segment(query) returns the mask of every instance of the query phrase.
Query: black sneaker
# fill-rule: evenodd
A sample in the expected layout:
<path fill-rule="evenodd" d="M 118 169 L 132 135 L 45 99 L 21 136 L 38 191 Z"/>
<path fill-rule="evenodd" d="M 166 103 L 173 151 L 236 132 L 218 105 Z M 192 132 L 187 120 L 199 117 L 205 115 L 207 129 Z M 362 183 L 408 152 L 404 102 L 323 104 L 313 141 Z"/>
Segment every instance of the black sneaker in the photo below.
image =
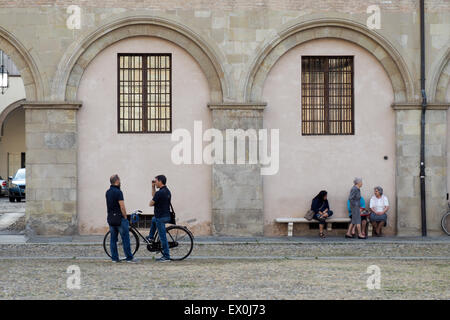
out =
<path fill-rule="evenodd" d="M 114 263 L 120 263 L 120 260 L 110 260 Z"/>

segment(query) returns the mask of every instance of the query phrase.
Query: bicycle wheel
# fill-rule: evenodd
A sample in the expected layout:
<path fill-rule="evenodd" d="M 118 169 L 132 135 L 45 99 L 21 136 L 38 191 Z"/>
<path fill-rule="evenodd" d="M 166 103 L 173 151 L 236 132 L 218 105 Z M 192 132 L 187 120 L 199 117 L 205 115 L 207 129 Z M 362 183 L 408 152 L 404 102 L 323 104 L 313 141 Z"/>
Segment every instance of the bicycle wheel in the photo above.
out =
<path fill-rule="evenodd" d="M 133 257 L 134 256 L 138 249 L 140 244 L 139 245 L 139 240 L 138 236 L 133 229 L 129 229 L 130 246 Z M 111 239 L 110 231 L 108 231 L 105 235 L 103 242 L 103 247 L 105 251 L 106 254 L 111 258 L 112 258 L 110 250 L 110 237 Z M 121 246 L 123 248 L 122 240 L 120 235 L 119 234 L 117 244 L 118 250 L 119 250 Z M 120 254 L 120 250 L 119 252 L 119 256 Z"/>
<path fill-rule="evenodd" d="M 180 226 L 175 225 L 167 227 L 166 231 L 166 235 L 169 246 L 171 260 L 180 261 L 188 257 L 191 253 L 193 249 L 193 236 L 191 232 L 187 228 Z M 160 242 L 159 234 L 155 240 L 158 242 Z M 161 253 L 163 251 L 161 247 Z"/>
<path fill-rule="evenodd" d="M 442 217 L 441 224 L 442 228 L 444 232 L 448 235 L 450 235 L 450 212 L 448 212 Z"/>

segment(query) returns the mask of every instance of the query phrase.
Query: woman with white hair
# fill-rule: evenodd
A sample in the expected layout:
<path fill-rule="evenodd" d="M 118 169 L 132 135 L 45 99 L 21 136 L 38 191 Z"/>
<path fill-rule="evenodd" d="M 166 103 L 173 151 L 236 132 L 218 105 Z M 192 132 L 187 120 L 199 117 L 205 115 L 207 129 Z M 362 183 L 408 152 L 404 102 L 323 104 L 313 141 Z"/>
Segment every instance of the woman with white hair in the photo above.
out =
<path fill-rule="evenodd" d="M 382 228 L 386 224 L 387 220 L 387 214 L 386 214 L 389 209 L 389 205 L 388 198 L 383 194 L 383 190 L 380 186 L 374 187 L 374 194 L 370 201 L 370 208 L 371 212 L 370 217 L 370 222 L 372 223 L 374 235 L 377 236 L 381 236 Z"/>
<path fill-rule="evenodd" d="M 366 239 L 366 236 L 362 230 L 361 225 L 360 204 L 361 194 L 360 189 L 362 186 L 362 178 L 354 178 L 354 185 L 350 191 L 349 198 L 352 215 L 352 219 L 346 234 L 344 238 L 353 238 L 351 231 L 355 225 L 357 230 L 359 239 Z"/>

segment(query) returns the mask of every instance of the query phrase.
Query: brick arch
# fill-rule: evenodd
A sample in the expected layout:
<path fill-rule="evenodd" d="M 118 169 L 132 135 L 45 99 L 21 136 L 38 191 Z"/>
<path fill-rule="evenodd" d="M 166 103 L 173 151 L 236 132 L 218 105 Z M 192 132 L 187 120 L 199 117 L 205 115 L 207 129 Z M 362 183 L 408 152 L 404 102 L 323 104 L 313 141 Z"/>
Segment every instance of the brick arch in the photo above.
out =
<path fill-rule="evenodd" d="M 43 99 L 44 95 L 44 91 L 41 78 L 35 62 L 24 46 L 9 32 L 0 26 L 0 49 L 13 60 L 19 71 L 23 81 L 27 100 L 32 101 Z"/>
<path fill-rule="evenodd" d="M 386 40 L 378 34 L 357 23 L 342 19 L 331 20 L 329 19 L 298 23 L 280 32 L 271 40 L 267 42 L 261 49 L 257 57 L 253 62 L 245 81 L 244 96 L 245 101 L 261 101 L 263 86 L 268 73 L 281 56 L 294 47 L 311 40 L 327 38 L 334 38 L 349 41 L 356 44 L 370 52 L 382 65 L 390 78 L 393 87 L 395 102 L 415 101 L 413 82 L 405 63 L 396 49 Z"/>
<path fill-rule="evenodd" d="M 4 132 L 4 124 L 6 121 L 9 115 L 14 112 L 14 111 L 19 109 L 22 108 L 22 107 L 26 100 L 24 99 L 22 99 L 12 103 L 0 112 L 0 137 L 3 136 Z"/>
<path fill-rule="evenodd" d="M 429 90 L 430 95 L 429 100 L 435 102 L 439 103 L 444 102 L 450 102 L 450 101 L 446 101 L 446 97 L 448 88 L 450 84 L 450 46 L 443 56 L 433 74 L 430 83 L 430 92 Z"/>
<path fill-rule="evenodd" d="M 160 18 L 152 17 L 132 17 L 117 20 L 102 27 L 89 36 L 79 45 L 74 54 L 67 58 L 62 60 L 52 90 L 52 96 L 69 101 L 75 100 L 79 84 L 83 73 L 92 59 L 101 51 L 112 44 L 123 39 L 138 36 L 155 36 L 172 42 L 186 50 L 199 64 L 205 75 L 208 81 L 210 92 L 211 102 L 222 102 L 224 96 L 228 96 L 228 86 L 226 82 L 224 70 L 217 57 L 216 53 L 217 51 L 213 49 L 195 33 L 187 28 L 175 22 Z"/>

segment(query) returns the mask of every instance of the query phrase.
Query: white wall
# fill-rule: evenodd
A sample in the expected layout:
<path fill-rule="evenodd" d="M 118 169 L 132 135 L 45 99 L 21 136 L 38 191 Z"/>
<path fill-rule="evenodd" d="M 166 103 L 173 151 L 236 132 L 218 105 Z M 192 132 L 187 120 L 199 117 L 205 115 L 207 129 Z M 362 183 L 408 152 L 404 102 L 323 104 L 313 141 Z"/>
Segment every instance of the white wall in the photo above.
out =
<path fill-rule="evenodd" d="M 268 75 L 263 91 L 263 100 L 268 102 L 263 122 L 266 128 L 280 128 L 280 168 L 278 174 L 264 177 L 263 187 L 264 191 L 265 233 L 269 235 L 282 232 L 280 227 L 274 224 L 274 219 L 278 217 L 303 217 L 311 204 L 311 200 L 321 189 L 328 190 L 330 206 L 336 217 L 348 217 L 346 202 L 355 177 L 363 177 L 362 195 L 368 201 L 373 193 L 373 187 L 381 185 L 390 201 L 389 223 L 391 227 L 385 232 L 393 234 L 395 225 L 395 114 L 391 107 L 393 100 L 393 90 L 389 79 L 383 68 L 371 54 L 358 46 L 342 40 L 324 39 L 311 41 L 293 48 L 280 58 Z M 301 55 L 354 55 L 355 136 L 301 136 Z M 388 160 L 384 160 L 383 156 L 388 156 Z"/>
<path fill-rule="evenodd" d="M 147 206 L 151 198 L 150 180 L 156 175 L 165 174 L 168 179 L 167 184 L 172 193 L 174 207 L 181 222 L 189 221 L 189 225 L 196 235 L 210 234 L 211 210 L 211 167 L 206 165 L 174 165 L 171 161 L 171 150 L 175 143 L 171 141 L 171 134 L 117 134 L 117 53 L 172 53 L 173 129 L 185 128 L 192 132 L 194 120 L 203 120 L 203 129 L 211 126 L 210 112 L 207 106 L 209 99 L 209 90 L 207 80 L 196 61 L 183 49 L 168 41 L 153 37 L 136 37 L 120 41 L 102 51 L 89 65 L 82 77 L 77 97 L 83 104 L 78 114 L 79 151 L 78 156 L 78 206 L 79 228 L 80 234 L 92 234 L 103 233 L 107 227 L 106 216 L 105 192 L 109 186 L 109 177 L 116 172 L 121 178 L 126 207 L 128 212 L 136 209 L 143 209 L 146 214 L 154 211 Z"/>

